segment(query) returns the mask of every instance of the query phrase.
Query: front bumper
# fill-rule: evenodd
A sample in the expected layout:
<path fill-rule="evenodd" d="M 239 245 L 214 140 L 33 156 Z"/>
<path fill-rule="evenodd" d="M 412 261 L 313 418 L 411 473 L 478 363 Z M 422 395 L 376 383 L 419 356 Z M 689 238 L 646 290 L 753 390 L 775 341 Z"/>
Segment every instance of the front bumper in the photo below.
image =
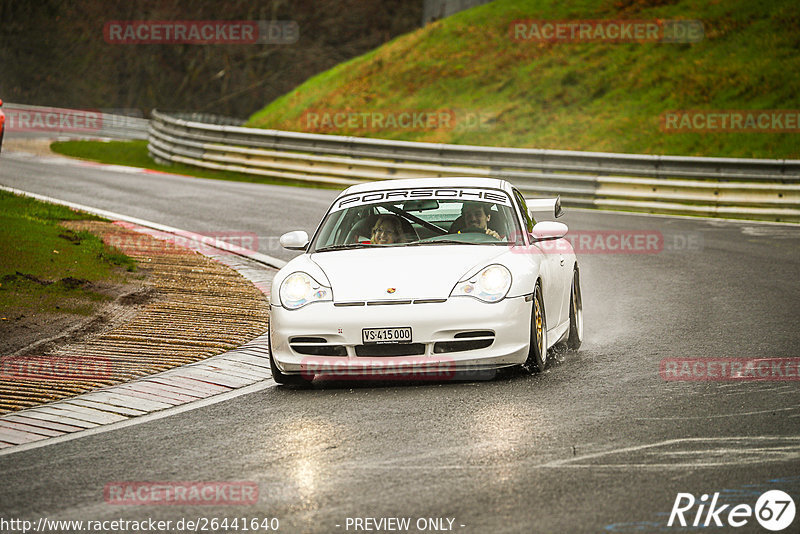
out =
<path fill-rule="evenodd" d="M 343 377 L 380 377 L 382 369 L 389 376 L 434 374 L 445 378 L 454 373 L 461 377 L 463 372 L 504 367 L 524 363 L 529 353 L 531 302 L 524 297 L 507 298 L 500 302 L 489 304 L 467 297 L 452 297 L 443 302 L 364 306 L 336 306 L 330 302 L 317 302 L 296 311 L 273 305 L 271 309 L 270 332 L 272 354 L 277 367 L 286 374 L 300 374 L 309 378 L 326 374 Z M 362 345 L 362 328 L 412 327 L 412 340 L 410 344 Z"/>

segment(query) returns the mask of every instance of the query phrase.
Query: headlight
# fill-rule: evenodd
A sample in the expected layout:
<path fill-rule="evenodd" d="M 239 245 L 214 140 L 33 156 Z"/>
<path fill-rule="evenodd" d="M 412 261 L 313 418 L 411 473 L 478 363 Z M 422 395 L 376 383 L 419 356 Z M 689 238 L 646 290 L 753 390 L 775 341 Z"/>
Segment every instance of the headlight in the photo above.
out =
<path fill-rule="evenodd" d="M 511 286 L 512 279 L 510 271 L 505 267 L 501 265 L 490 265 L 479 272 L 475 275 L 459 282 L 451 292 L 451 296 L 470 296 L 489 303 L 497 302 L 505 298 L 509 291 Z"/>
<path fill-rule="evenodd" d="M 332 295 L 331 288 L 322 285 L 317 282 L 311 276 L 304 272 L 295 272 L 287 277 L 280 286 L 279 295 L 282 305 L 288 309 L 292 310 L 300 308 L 310 303 L 318 301 L 332 301 Z"/>

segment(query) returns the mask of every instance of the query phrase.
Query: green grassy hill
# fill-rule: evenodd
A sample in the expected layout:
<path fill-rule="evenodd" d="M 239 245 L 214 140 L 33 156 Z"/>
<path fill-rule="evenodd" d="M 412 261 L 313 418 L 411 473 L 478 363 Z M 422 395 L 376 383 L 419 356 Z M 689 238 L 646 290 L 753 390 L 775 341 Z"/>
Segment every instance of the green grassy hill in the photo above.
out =
<path fill-rule="evenodd" d="M 800 133 L 665 133 L 660 126 L 660 116 L 670 110 L 800 110 L 800 5 L 796 0 L 771 0 L 765 3 L 737 0 L 584 0 L 566 3 L 555 0 L 495 0 L 400 37 L 375 50 L 314 77 L 250 117 L 249 126 L 298 131 L 308 131 L 308 112 L 317 119 L 333 112 L 400 114 L 404 111 L 454 112 L 455 121 L 414 129 L 349 126 L 316 130 L 325 133 L 447 143 L 661 154 L 750 157 L 800 158 Z M 556 42 L 514 41 L 509 34 L 510 23 L 520 19 L 558 20 L 591 19 L 698 19 L 704 23 L 705 39 L 695 43 L 628 42 Z"/>

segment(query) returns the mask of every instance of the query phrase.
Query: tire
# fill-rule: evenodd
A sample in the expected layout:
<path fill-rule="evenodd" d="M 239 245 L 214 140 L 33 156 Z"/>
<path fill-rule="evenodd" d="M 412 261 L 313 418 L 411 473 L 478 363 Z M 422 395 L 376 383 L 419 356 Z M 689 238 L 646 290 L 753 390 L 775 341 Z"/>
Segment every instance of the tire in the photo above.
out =
<path fill-rule="evenodd" d="M 310 386 L 311 380 L 307 379 L 301 375 L 291 375 L 283 373 L 276 365 L 273 357 L 271 345 L 271 333 L 268 329 L 268 339 L 269 361 L 273 380 L 277 383 L 283 385 L 306 386 Z"/>
<path fill-rule="evenodd" d="M 528 357 L 522 367 L 531 374 L 541 372 L 545 369 L 548 362 L 547 355 L 547 330 L 546 317 L 541 290 L 541 286 L 537 283 L 533 297 L 531 316 L 531 325 L 529 351 Z"/>
<path fill-rule="evenodd" d="M 582 343 L 583 335 L 583 313 L 581 292 L 579 271 L 576 266 L 574 271 L 570 301 L 570 311 L 569 315 L 570 323 L 569 333 L 567 341 L 568 349 L 575 350 L 579 349 Z"/>

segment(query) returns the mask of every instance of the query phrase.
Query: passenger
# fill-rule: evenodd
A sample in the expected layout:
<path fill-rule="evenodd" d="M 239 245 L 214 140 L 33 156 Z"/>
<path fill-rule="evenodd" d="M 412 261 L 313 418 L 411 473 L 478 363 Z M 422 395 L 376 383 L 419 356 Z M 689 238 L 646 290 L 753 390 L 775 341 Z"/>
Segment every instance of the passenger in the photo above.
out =
<path fill-rule="evenodd" d="M 387 214 L 380 214 L 371 231 L 371 244 L 389 244 L 406 242 L 401 220 L 397 215 Z"/>
<path fill-rule="evenodd" d="M 490 205 L 482 202 L 467 202 L 462 205 L 461 213 L 464 223 L 463 229 L 459 233 L 465 229 L 475 228 L 482 230 L 487 234 L 499 240 L 502 240 L 501 236 L 494 230 L 487 227 L 491 217 Z"/>

